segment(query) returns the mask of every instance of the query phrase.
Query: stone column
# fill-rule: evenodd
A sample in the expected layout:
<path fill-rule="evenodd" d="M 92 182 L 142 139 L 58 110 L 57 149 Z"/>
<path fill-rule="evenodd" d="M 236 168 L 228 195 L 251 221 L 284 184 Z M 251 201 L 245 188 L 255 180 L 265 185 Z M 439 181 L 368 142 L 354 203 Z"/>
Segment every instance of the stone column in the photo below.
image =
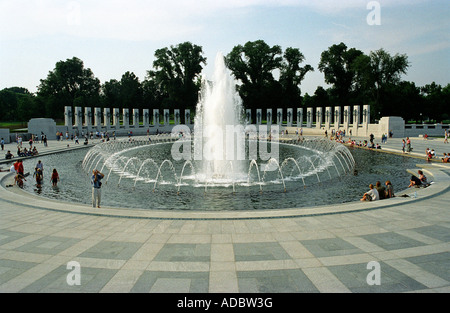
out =
<path fill-rule="evenodd" d="M 95 127 L 101 127 L 102 123 L 101 122 L 102 115 L 101 110 L 101 108 L 94 108 L 94 123 Z"/>
<path fill-rule="evenodd" d="M 332 108 L 330 107 L 326 107 L 325 110 L 325 125 L 326 129 L 330 129 L 331 121 L 333 115 Z"/>
<path fill-rule="evenodd" d="M 347 132 L 350 122 L 351 112 L 350 106 L 346 106 L 344 107 L 343 118 L 343 122 L 344 128 L 346 131 Z"/>
<path fill-rule="evenodd" d="M 257 109 L 256 112 L 256 123 L 257 125 L 261 125 L 262 121 L 262 111 L 261 109 Z"/>
<path fill-rule="evenodd" d="M 273 119 L 272 113 L 272 109 L 267 109 L 266 114 L 267 123 L 268 127 L 270 125 L 272 125 L 272 117 Z"/>
<path fill-rule="evenodd" d="M 336 129 L 337 130 L 339 129 L 341 122 L 341 107 L 337 106 L 339 107 L 334 107 L 334 126 Z"/>
<path fill-rule="evenodd" d="M 246 118 L 245 116 L 246 124 L 249 125 L 252 123 L 251 109 L 246 109 Z"/>
<path fill-rule="evenodd" d="M 277 110 L 277 125 L 282 126 L 283 118 L 283 109 L 279 108 Z"/>
<path fill-rule="evenodd" d="M 113 123 L 116 129 L 120 127 L 120 112 L 118 108 L 114 108 L 113 111 Z"/>
<path fill-rule="evenodd" d="M 293 110 L 292 108 L 288 108 L 287 111 L 287 127 L 292 127 L 293 117 Z"/>
<path fill-rule="evenodd" d="M 297 127 L 298 127 L 302 128 L 303 126 L 303 108 L 297 108 Z"/>
<path fill-rule="evenodd" d="M 65 106 L 65 114 L 64 112 L 65 120 L 65 126 L 69 128 L 70 129 L 73 125 L 72 117 L 73 117 L 72 107 L 70 106 Z"/>
<path fill-rule="evenodd" d="M 138 128 L 139 126 L 139 118 L 140 120 L 139 113 L 139 109 L 133 109 L 133 124 L 135 128 Z"/>
<path fill-rule="evenodd" d="M 153 125 L 157 127 L 161 126 L 160 125 L 159 120 L 160 120 L 159 109 L 153 109 Z"/>
<path fill-rule="evenodd" d="M 104 108 L 103 111 L 104 122 L 103 123 L 104 127 L 106 127 L 106 129 L 109 129 L 111 124 L 111 119 L 110 109 L 108 108 Z"/>
<path fill-rule="evenodd" d="M 92 126 L 92 115 L 91 108 L 89 107 L 85 107 L 84 111 L 84 126 L 86 126 L 90 131 L 90 127 Z"/>
<path fill-rule="evenodd" d="M 148 128 L 150 124 L 149 122 L 150 118 L 149 111 L 148 109 L 143 109 L 143 123 L 145 128 Z"/>
<path fill-rule="evenodd" d="M 84 114 L 81 107 L 75 107 L 74 110 L 75 115 L 75 119 L 74 126 L 77 128 L 81 128 L 83 124 L 83 118 Z"/>
<path fill-rule="evenodd" d="M 306 112 L 307 122 L 307 128 L 312 128 L 313 118 L 313 108 L 307 108 L 307 114 Z"/>
<path fill-rule="evenodd" d="M 368 105 L 364 105 L 363 108 L 363 124 L 365 124 L 366 128 L 368 124 L 370 124 L 370 106 Z"/>
<path fill-rule="evenodd" d="M 353 127 L 357 127 L 360 123 L 360 107 L 358 106 L 354 106 L 353 109 Z"/>
<path fill-rule="evenodd" d="M 369 136 L 368 130 L 369 128 L 368 126 L 370 122 L 370 109 L 369 105 L 364 105 L 362 109 L 362 114 L 363 118 L 362 125 L 362 129 L 360 129 L 358 135 L 361 136 Z"/>
<path fill-rule="evenodd" d="M 188 127 L 191 123 L 191 117 L 190 110 L 188 109 L 186 109 L 184 113 L 185 121 L 185 125 L 188 125 Z"/>
<path fill-rule="evenodd" d="M 181 119 L 180 110 L 178 109 L 174 109 L 174 124 L 176 125 L 180 125 L 181 123 Z"/>
<path fill-rule="evenodd" d="M 75 125 L 74 125 L 78 132 L 81 133 L 83 122 L 83 117 L 82 108 L 80 107 L 75 107 Z"/>
<path fill-rule="evenodd" d="M 322 107 L 318 107 L 317 109 L 316 107 L 316 128 L 319 128 L 320 130 L 322 122 L 323 118 L 323 109 Z"/>
<path fill-rule="evenodd" d="M 164 122 L 164 126 L 169 126 L 170 124 L 170 110 L 168 109 L 164 109 L 163 112 Z"/>
<path fill-rule="evenodd" d="M 128 128 L 129 126 L 129 109 L 125 108 L 123 110 L 123 126 L 124 128 Z"/>

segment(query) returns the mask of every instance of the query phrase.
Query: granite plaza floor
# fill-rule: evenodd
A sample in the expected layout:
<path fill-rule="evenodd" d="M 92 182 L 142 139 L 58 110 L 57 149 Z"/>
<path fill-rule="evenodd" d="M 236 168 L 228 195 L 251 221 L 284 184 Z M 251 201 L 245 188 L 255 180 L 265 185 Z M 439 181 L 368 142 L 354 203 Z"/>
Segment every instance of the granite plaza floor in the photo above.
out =
<path fill-rule="evenodd" d="M 409 190 L 402 193 L 411 195 L 417 190 L 417 198 L 403 197 L 368 203 L 354 203 L 320 207 L 314 210 L 275 210 L 268 213 L 211 214 L 176 212 L 152 212 L 111 208 L 94 209 L 87 206 L 46 200 L 23 192 L 16 187 L 6 188 L 13 178 L 5 171 L 0 175 L 0 292 L 16 293 L 41 292 L 83 292 L 102 293 L 106 292 L 207 293 L 246 293 L 349 292 L 358 293 L 393 292 L 450 292 L 450 225 L 449 221 L 450 181 L 450 167 L 435 162 L 422 167 L 434 182 L 429 188 Z M 436 149 L 440 158 L 443 152 L 450 152 L 450 144 L 443 144 L 443 139 L 429 139 L 413 138 L 414 157 L 423 157 L 426 146 Z M 74 268 L 69 266 L 73 260 L 80 265 L 80 285 L 69 285 L 68 280 Z M 401 153 L 401 139 L 390 139 L 383 146 L 383 152 Z M 66 142 L 51 141 L 48 148 L 37 146 L 41 153 L 69 149 Z M 375 267 L 368 266 L 374 260 L 380 269 L 379 284 L 368 284 Z M 16 150 L 15 144 L 8 144 L 5 149 Z"/>

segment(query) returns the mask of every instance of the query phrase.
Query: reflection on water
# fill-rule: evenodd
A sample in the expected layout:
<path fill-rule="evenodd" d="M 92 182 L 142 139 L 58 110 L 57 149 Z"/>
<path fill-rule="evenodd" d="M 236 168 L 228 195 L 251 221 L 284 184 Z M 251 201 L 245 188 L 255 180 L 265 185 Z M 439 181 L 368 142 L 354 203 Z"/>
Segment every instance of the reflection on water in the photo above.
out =
<path fill-rule="evenodd" d="M 405 170 L 409 168 L 415 168 L 417 163 L 424 162 L 416 159 L 373 151 L 351 148 L 350 150 L 355 160 L 357 175 L 345 175 L 320 183 L 315 176 L 306 177 L 304 181 L 298 178 L 285 181 L 286 185 L 286 192 L 284 192 L 282 182 L 275 177 L 271 184 L 266 184 L 261 187 L 259 184 L 237 184 L 235 193 L 232 186 L 208 188 L 206 192 L 204 184 L 196 188 L 181 185 L 179 189 L 176 180 L 169 175 L 165 175 L 166 183 L 158 183 L 157 189 L 153 192 L 154 182 L 136 181 L 124 177 L 118 186 L 120 175 L 112 175 L 102 189 L 102 206 L 149 209 L 182 210 L 264 210 L 301 207 L 311 207 L 321 205 L 358 201 L 367 190 L 370 183 L 391 181 L 396 192 L 406 189 L 409 183 L 409 175 Z M 40 196 L 63 201 L 80 203 L 91 204 L 91 192 L 90 175 L 81 170 L 81 163 L 87 150 L 79 150 L 70 152 L 40 157 L 44 166 L 44 181 L 41 188 L 36 188 L 35 181 L 27 181 L 24 189 Z M 48 179 L 54 167 L 59 171 L 60 181 L 57 187 L 53 187 Z M 24 160 L 25 171 L 32 173 L 37 159 Z M 159 158 L 157 150 L 151 150 L 155 158 Z M 289 157 L 289 151 L 283 153 L 282 158 Z M 186 170 L 187 175 L 183 179 L 189 179 L 190 171 Z M 325 177 L 330 174 L 325 171 L 321 174 Z M 137 153 L 145 153 L 137 149 Z"/>

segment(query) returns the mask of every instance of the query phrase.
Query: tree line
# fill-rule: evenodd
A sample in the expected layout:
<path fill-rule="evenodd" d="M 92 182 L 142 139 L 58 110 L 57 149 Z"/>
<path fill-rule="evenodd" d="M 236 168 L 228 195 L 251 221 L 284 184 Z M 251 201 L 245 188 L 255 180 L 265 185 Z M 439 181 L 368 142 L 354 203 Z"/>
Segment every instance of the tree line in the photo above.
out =
<path fill-rule="evenodd" d="M 279 45 L 270 46 L 262 40 L 258 40 L 235 46 L 225 57 L 225 62 L 238 82 L 237 88 L 246 109 L 287 108 L 307 107 L 346 106 L 369 104 L 371 108 L 371 119 L 376 120 L 383 116 L 402 116 L 405 120 L 441 122 L 450 119 L 448 107 L 450 91 L 450 83 L 443 87 L 433 82 L 421 87 L 417 86 L 412 82 L 402 80 L 402 75 L 406 74 L 411 65 L 406 54 L 391 55 L 383 49 L 372 51 L 368 55 L 355 48 L 349 48 L 343 43 L 333 45 L 323 51 L 317 68 L 324 76 L 324 80 L 331 87 L 325 88 L 319 85 L 313 95 L 306 94 L 302 95 L 301 84 L 308 73 L 316 70 L 309 64 L 305 64 L 305 57 L 298 48 L 289 47 L 283 50 Z M 83 61 L 76 57 L 57 62 L 54 69 L 48 73 L 47 78 L 41 79 L 36 94 L 30 93 L 27 89 L 19 87 L 6 88 L 0 91 L 0 121 L 25 121 L 37 117 L 48 117 L 63 120 L 64 106 L 141 109 L 148 108 L 173 109 L 191 109 L 194 113 L 201 87 L 201 73 L 208 60 L 203 55 L 202 47 L 188 42 L 156 50 L 153 67 L 142 81 L 132 72 L 125 72 L 120 80 L 112 79 L 102 84 L 90 68 L 85 68 Z"/>

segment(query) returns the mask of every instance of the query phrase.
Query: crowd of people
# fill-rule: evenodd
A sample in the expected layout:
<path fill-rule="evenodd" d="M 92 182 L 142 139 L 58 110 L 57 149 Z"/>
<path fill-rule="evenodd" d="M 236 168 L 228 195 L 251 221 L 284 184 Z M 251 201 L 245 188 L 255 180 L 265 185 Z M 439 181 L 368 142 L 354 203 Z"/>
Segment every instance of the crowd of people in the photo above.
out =
<path fill-rule="evenodd" d="M 393 185 L 392 185 L 391 181 L 387 180 L 384 185 L 378 180 L 375 185 L 371 184 L 369 186 L 369 190 L 363 194 L 363 197 L 359 200 L 364 201 L 374 201 L 392 198 L 395 197 Z M 417 175 L 413 175 L 411 176 L 408 188 L 414 187 L 417 188 L 423 187 L 427 187 L 431 184 L 422 170 L 418 170 Z"/>
<path fill-rule="evenodd" d="M 379 143 L 375 144 L 370 144 L 367 140 L 361 141 L 352 140 L 351 137 L 346 143 L 350 145 L 350 146 L 354 146 L 367 148 L 372 149 L 381 149 L 381 145 Z"/>
<path fill-rule="evenodd" d="M 360 201 L 374 201 L 386 199 L 395 197 L 393 185 L 392 185 L 391 181 L 387 180 L 384 185 L 384 187 L 380 181 L 376 182 L 375 186 L 372 184 L 369 185 L 369 191 L 365 192 L 362 197 Z"/>
<path fill-rule="evenodd" d="M 358 141 L 351 138 L 344 140 L 345 132 L 339 131 L 338 132 L 332 131 L 330 138 L 331 140 L 335 140 L 340 143 L 347 144 L 351 146 L 372 149 L 383 149 L 379 143 L 375 143 L 373 134 L 370 135 L 368 140 L 360 140 Z M 404 138 L 406 139 L 402 139 L 402 153 L 404 154 L 411 153 L 413 150 L 411 139 L 408 137 Z M 429 163 L 434 159 L 438 159 L 437 153 L 434 149 L 426 148 L 425 155 Z M 440 158 L 440 161 L 444 163 L 450 163 L 450 152 L 446 153 L 443 153 L 443 157 Z M 387 134 L 383 134 L 381 137 L 381 142 L 386 143 L 388 138 L 392 138 L 392 131 Z M 448 143 L 448 133 L 446 129 L 445 134 L 444 143 Z M 327 135 L 327 131 L 325 134 Z"/>
<path fill-rule="evenodd" d="M 10 166 L 9 172 L 14 173 L 14 184 L 21 188 L 23 188 L 25 180 L 27 181 L 26 177 L 28 177 L 31 173 L 25 173 L 24 170 L 23 162 L 20 158 Z M 36 187 L 41 188 L 43 183 L 44 175 L 44 168 L 43 164 L 41 160 L 39 160 L 34 168 L 33 178 L 35 179 Z M 59 175 L 56 169 L 53 169 L 51 174 L 50 181 L 55 188 L 60 180 Z"/>
<path fill-rule="evenodd" d="M 23 147 L 23 140 L 22 136 L 16 136 L 17 152 L 16 156 L 19 157 L 30 157 L 39 155 L 39 153 L 35 144 L 39 140 L 37 135 L 32 135 L 29 141 L 29 148 Z M 5 155 L 5 159 L 12 159 L 15 157 L 11 152 L 11 150 L 7 150 L 7 152 Z M 47 140 L 45 135 L 42 135 L 41 140 L 42 143 L 44 143 L 44 146 L 47 146 Z M 1 150 L 3 151 L 5 146 L 5 142 L 4 138 L 1 138 Z"/>
<path fill-rule="evenodd" d="M 22 149 L 19 147 L 18 146 L 17 154 L 20 158 L 21 157 L 35 156 L 39 154 L 37 149 L 35 145 L 33 148 L 27 149 L 26 147 Z"/>
<path fill-rule="evenodd" d="M 89 140 L 98 139 L 102 141 L 102 142 L 109 141 L 111 137 L 115 140 L 116 138 L 115 132 L 114 131 L 111 135 L 109 132 L 105 131 L 100 131 L 92 132 L 94 131 L 87 132 L 85 133 L 83 129 L 80 134 L 74 133 L 76 134 L 70 134 L 66 131 L 65 135 L 63 132 L 58 131 L 56 134 L 56 140 L 59 141 L 71 141 L 75 143 L 75 144 L 79 144 L 79 140 L 80 138 L 84 138 L 84 144 L 87 144 Z"/>
<path fill-rule="evenodd" d="M 450 153 L 444 153 L 443 156 L 443 158 L 441 158 L 443 163 L 450 163 Z"/>
<path fill-rule="evenodd" d="M 434 159 L 437 159 L 437 157 L 436 153 L 434 149 L 427 148 L 425 152 L 427 159 L 428 162 L 430 162 Z M 450 153 L 443 153 L 443 157 L 441 159 L 442 162 L 445 163 L 450 163 Z"/>

